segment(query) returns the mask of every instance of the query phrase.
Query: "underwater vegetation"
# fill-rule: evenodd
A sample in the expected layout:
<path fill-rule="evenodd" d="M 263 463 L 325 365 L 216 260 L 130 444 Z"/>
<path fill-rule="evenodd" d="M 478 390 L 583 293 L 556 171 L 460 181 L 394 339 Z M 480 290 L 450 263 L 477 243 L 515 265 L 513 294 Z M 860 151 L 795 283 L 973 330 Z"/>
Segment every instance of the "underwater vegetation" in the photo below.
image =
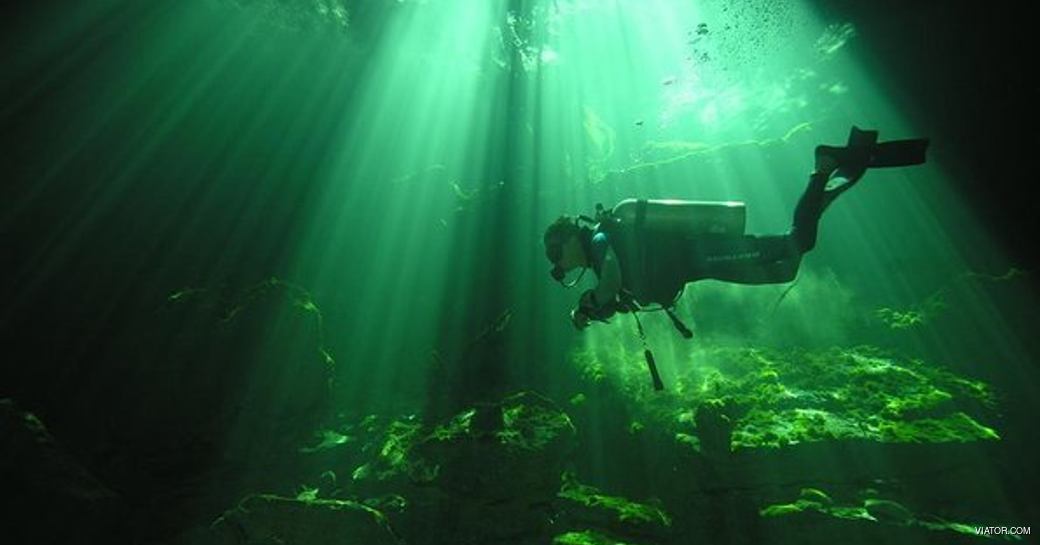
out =
<path fill-rule="evenodd" d="M 342 543 L 345 535 L 358 542 L 375 545 L 395 545 L 400 543 L 382 513 L 363 504 L 344 500 L 295 499 L 267 495 L 254 495 L 243 500 L 238 507 L 225 513 L 213 523 L 211 532 L 195 539 L 203 542 L 222 543 L 304 543 L 317 545 Z"/>
<path fill-rule="evenodd" d="M 578 0 L 202 0 L 198 2 L 88 2 L 55 12 L 43 4 L 8 14 L 3 117 L 9 160 L 1 221 L 11 280 L 1 329 L 7 350 L 0 387 L 0 478 L 10 503 L 0 536 L 10 544 L 273 545 L 591 545 L 972 543 L 1017 537 L 980 534 L 979 526 L 1029 524 L 1037 510 L 1036 355 L 1040 345 L 1030 273 L 1006 267 L 997 219 L 1036 223 L 1026 199 L 982 198 L 1018 193 L 1021 150 L 1035 143 L 1022 43 L 1008 10 L 847 2 Z M 688 288 L 675 310 L 697 334 L 682 341 L 662 313 L 648 314 L 641 344 L 627 315 L 577 334 L 566 320 L 575 298 L 548 281 L 540 236 L 547 220 L 629 197 L 747 200 L 749 234 L 777 234 L 788 228 L 816 147 L 854 124 L 880 128 L 887 137 L 930 136 L 937 152 L 926 168 L 874 174 L 827 213 L 818 245 L 791 286 L 720 285 L 708 279 Z M 666 388 L 653 392 L 644 351 L 653 347 Z M 1015 233 L 1030 250 L 1032 229 Z"/>
<path fill-rule="evenodd" d="M 999 440 L 997 432 L 975 420 L 993 415 L 996 405 L 994 394 L 986 384 L 957 376 L 918 360 L 906 360 L 869 347 L 820 351 L 719 347 L 696 349 L 690 357 L 691 365 L 676 377 L 673 389 L 660 395 L 647 392 L 643 354 L 638 351 L 582 350 L 574 358 L 590 381 L 616 380 L 633 397 L 632 411 L 652 426 L 672 430 L 678 442 L 699 448 L 696 423 L 708 413 L 727 422 L 730 440 L 719 447 L 729 450 L 793 445 L 823 441 L 858 440 L 899 443 L 933 443 Z"/>
<path fill-rule="evenodd" d="M 702 340 L 681 359 L 685 366 L 670 375 L 665 392 L 651 391 L 641 351 L 619 341 L 573 352 L 570 364 L 581 379 L 564 397 L 566 404 L 529 390 L 466 406 L 437 420 L 420 414 L 345 414 L 327 410 L 335 361 L 325 343 L 323 312 L 305 289 L 273 277 L 245 288 L 185 288 L 170 294 L 134 346 L 155 346 L 149 330 L 163 331 L 173 318 L 190 318 L 179 336 L 164 347 L 163 367 L 195 391 L 191 398 L 155 397 L 144 414 L 124 416 L 123 425 L 145 433 L 111 437 L 136 456 L 146 453 L 179 471 L 151 477 L 175 492 L 158 496 L 171 507 L 155 528 L 172 528 L 159 543 L 175 545 L 516 543 L 667 545 L 726 527 L 742 527 L 746 539 L 766 532 L 775 543 L 898 543 L 937 539 L 956 543 L 987 539 L 973 530 L 993 499 L 971 479 L 982 463 L 967 447 L 1002 442 L 994 425 L 1001 397 L 990 385 L 930 363 L 869 346 L 821 349 L 788 349 L 729 345 Z M 100 479 L 65 454 L 39 419 L 5 400 L 2 423 L 22 454 L 7 465 L 33 468 L 33 482 L 66 481 L 60 513 L 81 510 L 112 526 L 129 515 L 118 492 L 120 472 L 93 461 Z M 619 464 L 629 464 L 630 480 L 604 482 L 588 463 L 601 448 L 613 450 Z M 189 484 L 214 470 L 200 461 L 231 428 L 233 441 L 218 448 L 223 486 L 195 489 Z M 272 335 L 261 357 L 242 349 L 258 327 L 270 332 L 270 324 L 307 335 Z M 507 328 L 512 312 L 506 311 L 480 335 Z M 248 374 L 253 381 L 217 380 L 222 372 Z M 289 380 L 295 395 L 286 397 L 272 384 Z M 74 524 L 91 525 L 81 517 L 68 517 Z M 294 362 L 290 376 L 283 373 L 286 362 Z M 280 339 L 303 339 L 282 347 Z M 151 430 L 166 429 L 159 440 Z"/>
<path fill-rule="evenodd" d="M 686 531 L 711 522 L 697 513 L 699 501 L 673 503 L 657 498 L 636 501 L 580 481 L 576 452 L 584 443 L 582 430 L 561 406 L 533 392 L 522 392 L 493 403 L 479 404 L 439 422 L 425 422 L 415 414 L 391 418 L 373 414 L 354 421 L 338 418 L 316 431 L 312 444 L 299 449 L 301 468 L 308 468 L 314 486 L 305 485 L 297 496 L 251 495 L 205 530 L 194 533 L 192 544 L 341 543 L 345 536 L 358 543 L 681 543 Z M 795 502 L 771 502 L 785 487 L 717 482 L 719 469 L 768 460 L 770 451 L 792 448 L 801 443 L 848 442 L 941 444 L 999 440 L 997 433 L 951 405 L 956 400 L 983 412 L 994 409 L 995 395 L 986 385 L 919 362 L 899 360 L 867 348 L 810 353 L 722 348 L 706 350 L 700 357 L 713 362 L 711 370 L 680 378 L 668 394 L 650 394 L 638 364 L 619 369 L 588 355 L 576 357 L 591 385 L 604 388 L 617 370 L 620 382 L 632 381 L 631 389 L 617 388 L 617 399 L 633 404 L 626 409 L 646 424 L 630 425 L 627 433 L 640 441 L 654 441 L 675 431 L 675 449 L 690 449 L 674 478 L 686 484 L 685 495 L 705 494 L 699 487 L 731 486 L 749 505 L 748 524 L 772 527 L 785 520 L 797 520 L 794 527 L 824 526 L 828 538 L 859 543 L 858 533 L 888 542 L 901 531 L 919 532 L 977 539 L 971 522 L 955 522 L 927 511 L 914 512 L 895 499 L 898 490 L 880 479 L 870 488 L 858 481 L 834 484 L 839 499 L 819 488 L 802 487 Z M 575 397 L 570 408 L 578 413 L 587 400 Z M 752 457 L 739 462 L 734 455 L 752 452 Z M 814 388 L 809 378 L 827 374 Z"/>
<path fill-rule="evenodd" d="M 1028 272 L 1013 268 L 1000 275 L 992 275 L 968 271 L 959 275 L 938 289 L 918 304 L 901 310 L 885 307 L 876 310 L 876 317 L 889 327 L 896 330 L 917 328 L 928 326 L 950 308 L 948 301 L 952 292 L 966 284 L 974 282 L 981 282 L 990 284 L 1011 282 L 1029 276 Z"/>
<path fill-rule="evenodd" d="M 657 524 L 664 527 L 671 526 L 671 521 L 668 515 L 658 507 L 640 504 L 626 500 L 622 498 L 603 494 L 596 488 L 578 483 L 572 474 L 565 473 L 563 479 L 564 483 L 558 496 L 561 498 L 570 500 L 588 507 L 601 507 L 608 511 L 613 512 L 619 522 L 631 522 L 651 524 Z"/>
<path fill-rule="evenodd" d="M 652 538 L 656 543 L 669 534 L 672 518 L 658 505 L 632 501 L 580 482 L 573 473 L 564 469 L 576 446 L 576 430 L 570 418 L 551 401 L 533 392 L 521 392 L 496 402 L 477 406 L 438 423 L 426 423 L 411 414 L 393 419 L 371 414 L 356 422 L 338 421 L 337 431 L 323 429 L 316 433 L 317 445 L 300 448 L 300 467 L 331 467 L 315 478 L 316 486 L 304 486 L 295 497 L 266 494 L 252 494 L 205 529 L 200 528 L 182 538 L 184 543 L 215 544 L 278 543 L 534 543 L 539 542 L 576 543 L 619 542 L 617 536 Z"/>
<path fill-rule="evenodd" d="M 977 526 L 965 523 L 948 521 L 936 516 L 913 513 L 896 501 L 876 497 L 876 491 L 868 489 L 864 491 L 862 503 L 855 505 L 838 505 L 824 492 L 818 489 L 806 488 L 800 491 L 799 499 L 791 503 L 769 505 L 760 511 L 761 516 L 767 518 L 783 518 L 792 519 L 820 517 L 848 521 L 857 521 L 864 524 L 875 523 L 890 526 L 921 530 L 924 534 L 935 531 L 950 532 L 961 535 L 956 537 L 980 538 Z M 1019 541 L 1020 537 L 1012 535 L 1000 535 L 995 538 L 1011 541 Z M 952 540 L 955 536 L 946 538 Z"/>

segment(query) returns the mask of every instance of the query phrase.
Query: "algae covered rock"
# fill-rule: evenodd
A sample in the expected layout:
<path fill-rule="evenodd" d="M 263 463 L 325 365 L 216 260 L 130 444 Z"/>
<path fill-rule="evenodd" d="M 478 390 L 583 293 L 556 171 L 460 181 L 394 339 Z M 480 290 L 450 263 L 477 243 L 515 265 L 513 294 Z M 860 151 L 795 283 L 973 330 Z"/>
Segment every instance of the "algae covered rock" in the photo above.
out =
<path fill-rule="evenodd" d="M 366 462 L 354 468 L 348 492 L 359 497 L 374 497 L 389 494 L 399 495 L 407 505 L 400 513 L 388 513 L 394 525 L 410 543 L 471 543 L 510 542 L 527 539 L 548 541 L 551 522 L 550 505 L 560 487 L 560 476 L 574 446 L 576 433 L 569 417 L 550 400 L 532 392 L 522 392 L 493 403 L 485 403 L 470 407 L 439 423 L 428 425 L 415 416 L 388 421 L 369 421 L 372 439 L 360 447 L 372 455 Z"/>
<path fill-rule="evenodd" d="M 257 451 L 295 450 L 328 412 L 335 361 L 326 347 L 323 314 L 307 290 L 275 277 L 245 287 L 185 288 L 170 294 L 154 325 L 155 332 L 143 339 L 151 356 L 145 377 L 150 382 L 142 387 L 151 403 L 134 428 L 155 428 L 192 429 L 201 435 L 232 436 L 221 456 L 244 459 L 255 457 Z"/>
<path fill-rule="evenodd" d="M 723 456 L 731 451 L 731 441 L 734 425 L 734 419 L 731 415 L 733 411 L 731 404 L 714 398 L 698 406 L 694 420 L 697 426 L 697 436 L 699 440 L 700 451 L 707 456 Z"/>
<path fill-rule="evenodd" d="M 413 452 L 429 467 L 436 469 L 436 478 L 429 483 L 438 493 L 414 495 L 416 511 L 423 511 L 424 526 L 439 526 L 438 531 L 447 542 L 468 543 L 506 542 L 544 539 L 551 526 L 549 505 L 559 487 L 559 477 L 573 447 L 575 431 L 569 417 L 548 399 L 525 391 L 496 403 L 478 405 L 436 428 L 417 443 Z M 454 506 L 450 514 L 443 513 L 445 503 Z"/>
<path fill-rule="evenodd" d="M 11 399 L 0 399 L 0 480 L 8 497 L 15 500 L 4 509 L 3 531 L 6 542 L 37 543 L 89 543 L 103 539 L 119 540 L 118 532 L 129 509 L 122 498 L 89 471 L 51 435 L 42 421 L 33 414 L 22 410 Z"/>
<path fill-rule="evenodd" d="M 579 527 L 589 527 L 614 534 L 633 536 L 645 536 L 660 538 L 668 535 L 672 522 L 671 516 L 663 509 L 657 505 L 632 501 L 622 497 L 605 493 L 595 487 L 580 483 L 573 474 L 568 473 L 563 476 L 563 485 L 559 492 L 557 505 L 567 523 Z M 598 541 L 590 540 L 585 543 L 598 543 Z"/>
<path fill-rule="evenodd" d="M 829 542 L 856 543 L 918 543 L 922 542 L 961 543 L 973 542 L 987 537 L 978 534 L 971 524 L 948 521 L 932 515 L 915 513 L 895 500 L 875 497 L 866 498 L 861 505 L 843 505 L 834 501 L 820 489 L 803 489 L 798 500 L 792 503 L 766 505 L 758 513 L 766 522 L 767 528 L 779 535 L 783 535 L 794 528 L 804 535 L 807 528 L 814 534 L 827 535 Z"/>
<path fill-rule="evenodd" d="M 889 421 L 881 423 L 877 428 L 882 441 L 890 442 L 923 443 L 923 442 L 938 443 L 968 442 L 976 440 L 997 440 L 1001 437 L 992 429 L 982 425 L 963 412 L 957 412 L 938 418 L 927 418 L 908 421 Z"/>
<path fill-rule="evenodd" d="M 864 503 L 864 508 L 869 515 L 879 521 L 897 524 L 908 524 L 914 521 L 914 515 L 902 505 L 895 501 L 880 499 L 867 499 Z"/>
<path fill-rule="evenodd" d="M 127 363 L 121 376 L 109 378 L 114 383 L 124 386 L 112 395 L 118 402 L 139 410 L 121 412 L 113 417 L 122 433 L 141 433 L 125 439 L 153 448 L 161 442 L 176 450 L 186 442 L 224 442 L 223 457 L 246 459 L 255 456 L 255 451 L 295 449 L 319 423 L 328 410 L 335 361 L 325 346 L 323 314 L 306 290 L 274 277 L 245 287 L 228 285 L 212 288 L 184 288 L 171 293 L 157 313 L 143 320 L 132 345 L 125 348 Z"/>
<path fill-rule="evenodd" d="M 696 347 L 688 357 L 698 364 L 682 367 L 669 391 L 652 397 L 640 371 L 641 351 L 620 347 L 616 350 L 585 350 L 574 355 L 575 363 L 584 370 L 596 369 L 596 381 L 612 383 L 629 401 L 633 416 L 651 427 L 668 430 L 677 443 L 687 444 L 709 457 L 747 449 L 786 447 L 801 444 L 854 440 L 882 443 L 959 443 L 1000 440 L 999 434 L 980 420 L 995 417 L 996 397 L 987 384 L 956 375 L 930 363 L 891 354 L 871 347 L 819 350 L 783 350 L 720 346 Z"/>
<path fill-rule="evenodd" d="M 483 405 L 459 415 L 447 426 L 440 426 L 417 445 L 415 450 L 430 464 L 439 467 L 439 478 L 436 485 L 460 493 L 492 500 L 496 499 L 524 497 L 543 499 L 552 497 L 559 486 L 559 477 L 567 455 L 573 447 L 575 431 L 569 417 L 547 399 L 532 393 L 521 393 L 494 404 Z"/>
<path fill-rule="evenodd" d="M 575 429 L 569 417 L 550 400 L 532 392 L 522 392 L 495 403 L 486 403 L 467 409 L 436 425 L 428 425 L 413 416 L 376 424 L 380 428 L 367 448 L 375 453 L 375 457 L 353 471 L 354 479 L 358 484 L 380 482 L 401 486 L 406 484 L 437 487 L 449 492 L 487 499 L 512 498 L 520 495 L 544 499 L 553 497 L 558 489 L 563 464 L 574 447 Z"/>
<path fill-rule="evenodd" d="M 601 533 L 589 530 L 577 532 L 569 532 L 555 536 L 551 545 L 637 545 L 629 541 L 623 541 Z"/>
<path fill-rule="evenodd" d="M 830 496 L 821 490 L 814 488 L 803 488 L 800 492 L 799 499 L 810 502 L 814 502 L 823 505 L 828 506 L 834 503 Z"/>
<path fill-rule="evenodd" d="M 359 503 L 339 500 L 303 500 L 267 495 L 254 495 L 243 500 L 238 507 L 226 513 L 215 522 L 212 529 L 212 543 L 223 545 L 400 545 L 400 541 L 381 512 Z"/>

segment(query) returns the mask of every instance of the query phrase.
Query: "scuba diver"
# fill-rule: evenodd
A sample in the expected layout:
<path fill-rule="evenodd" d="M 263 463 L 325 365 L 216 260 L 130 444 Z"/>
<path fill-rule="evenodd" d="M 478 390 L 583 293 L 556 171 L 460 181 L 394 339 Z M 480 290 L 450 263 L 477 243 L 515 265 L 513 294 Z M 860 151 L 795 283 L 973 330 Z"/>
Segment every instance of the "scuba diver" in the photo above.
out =
<path fill-rule="evenodd" d="M 581 331 L 593 321 L 606 321 L 616 313 L 663 309 L 683 336 L 689 339 L 693 335 L 672 312 L 687 282 L 710 279 L 743 284 L 787 283 L 796 277 L 802 256 L 815 247 L 819 220 L 826 208 L 840 195 L 855 185 L 869 168 L 905 166 L 924 163 L 928 139 L 915 139 L 877 143 L 878 132 L 852 128 L 846 147 L 822 146 L 815 147 L 815 168 L 794 211 L 792 228 L 783 235 L 759 236 L 744 234 L 745 212 L 743 203 L 626 199 L 609 211 L 598 204 L 596 218 L 563 216 L 550 225 L 544 235 L 545 254 L 553 266 L 551 277 L 567 287 L 573 287 L 582 277 L 565 284 L 566 273 L 576 269 L 593 270 L 598 280 L 595 288 L 584 291 L 571 315 L 573 325 Z M 658 390 L 659 382 L 649 349 L 646 354 Z M 636 317 L 641 338 L 646 338 Z"/>

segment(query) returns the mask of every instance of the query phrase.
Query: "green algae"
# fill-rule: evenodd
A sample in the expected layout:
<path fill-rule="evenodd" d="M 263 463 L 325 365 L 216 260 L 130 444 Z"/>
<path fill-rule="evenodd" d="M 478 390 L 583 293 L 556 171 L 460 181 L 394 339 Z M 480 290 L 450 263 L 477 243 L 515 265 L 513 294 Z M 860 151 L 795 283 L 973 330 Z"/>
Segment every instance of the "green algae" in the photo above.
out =
<path fill-rule="evenodd" d="M 407 464 L 410 451 L 421 431 L 422 427 L 421 423 L 395 420 L 388 427 L 385 441 L 379 452 L 379 457 L 390 470 L 395 470 Z"/>
<path fill-rule="evenodd" d="M 437 468 L 429 465 L 414 453 L 415 446 L 427 435 L 434 432 L 423 433 L 424 427 L 422 423 L 411 417 L 398 418 L 384 423 L 370 416 L 362 420 L 356 427 L 371 434 L 373 438 L 361 448 L 376 453 L 371 459 L 355 468 L 352 474 L 352 481 L 376 480 L 381 481 L 391 480 L 400 476 L 406 476 L 418 482 L 428 482 L 436 478 Z"/>
<path fill-rule="evenodd" d="M 370 415 L 351 428 L 369 433 L 372 437 L 360 450 L 376 452 L 375 456 L 355 468 L 352 474 L 353 481 L 372 480 L 384 481 L 404 476 L 415 483 L 429 483 L 437 479 L 442 469 L 436 460 L 435 453 L 467 441 L 491 441 L 509 451 L 530 453 L 539 451 L 566 435 L 571 436 L 576 433 L 570 418 L 556 407 L 551 400 L 528 391 L 508 397 L 498 404 L 482 405 L 464 410 L 436 425 L 427 425 L 413 415 L 386 421 Z"/>
<path fill-rule="evenodd" d="M 305 453 L 313 453 L 325 450 L 333 449 L 350 441 L 352 437 L 338 432 L 334 430 L 324 429 L 315 433 L 319 441 L 315 446 L 301 447 L 298 452 Z"/>
<path fill-rule="evenodd" d="M 1011 267 L 1006 273 L 999 275 L 994 275 L 969 271 L 959 274 L 943 285 L 921 302 L 903 310 L 884 307 L 877 309 L 874 313 L 875 318 L 891 329 L 896 330 L 905 330 L 920 329 L 931 325 L 939 319 L 951 306 L 948 301 L 956 289 L 963 288 L 965 284 L 994 283 L 1004 283 L 1018 280 L 1030 276 L 1027 272 Z"/>
<path fill-rule="evenodd" d="M 293 310 L 293 314 L 313 320 L 316 339 L 316 350 L 325 366 L 331 371 L 335 366 L 335 360 L 326 344 L 324 318 L 321 310 L 307 290 L 300 286 L 275 277 L 271 277 L 240 290 L 235 290 L 228 286 L 216 288 L 205 288 L 185 287 L 166 296 L 164 310 L 171 310 L 178 307 L 184 308 L 192 307 L 210 316 L 216 317 L 222 326 L 230 326 L 240 319 L 244 312 L 272 302 L 281 302 Z"/>
<path fill-rule="evenodd" d="M 697 436 L 680 432 L 675 434 L 674 439 L 677 443 L 687 446 L 696 452 L 700 452 L 701 448 L 699 439 Z"/>
<path fill-rule="evenodd" d="M 948 521 L 931 515 L 915 513 L 899 502 L 889 499 L 870 497 L 864 499 L 862 505 L 839 505 L 834 503 L 825 492 L 815 489 L 801 489 L 800 498 L 793 502 L 767 505 L 758 511 L 761 518 L 771 518 L 827 517 L 837 519 L 862 522 L 890 527 L 915 527 L 937 532 L 953 532 L 979 538 L 1004 538 L 1015 541 L 1020 540 L 1019 536 L 982 536 L 976 531 L 976 527 L 965 523 Z"/>
<path fill-rule="evenodd" d="M 987 440 L 999 440 L 1000 438 L 996 431 L 980 424 L 961 411 L 941 418 L 932 418 L 922 419 L 906 422 L 883 422 L 877 427 L 882 441 L 901 443 L 933 443 L 966 442 L 982 439 Z"/>
<path fill-rule="evenodd" d="M 579 483 L 572 474 L 566 472 L 563 476 L 563 486 L 558 494 L 560 498 L 575 502 L 586 507 L 605 510 L 613 514 L 617 521 L 623 523 L 651 524 L 669 528 L 672 522 L 670 516 L 660 508 L 655 506 L 631 501 L 622 497 L 605 494 L 595 487 Z"/>
<path fill-rule="evenodd" d="M 807 509 L 816 508 L 816 505 L 808 502 L 797 502 L 789 504 L 777 504 L 768 506 L 760 511 L 760 516 L 768 518 L 786 516 L 802 512 Z"/>
<path fill-rule="evenodd" d="M 864 501 L 864 508 L 870 516 L 876 520 L 896 524 L 909 524 L 916 519 L 913 514 L 905 507 L 900 503 L 890 500 L 870 498 Z"/>
<path fill-rule="evenodd" d="M 312 487 L 302 486 L 300 490 L 297 494 L 294 499 L 304 502 L 309 502 L 318 501 L 319 489 Z"/>
<path fill-rule="evenodd" d="M 555 536 L 552 542 L 553 545 L 634 545 L 632 543 L 618 540 L 597 532 L 589 530 L 585 530 L 580 532 L 569 532 Z"/>
<path fill-rule="evenodd" d="M 799 499 L 811 502 L 815 502 L 821 505 L 831 505 L 834 503 L 830 496 L 821 490 L 814 488 L 802 488 L 800 492 Z"/>
<path fill-rule="evenodd" d="M 245 497 L 236 508 L 226 512 L 214 522 L 211 528 L 223 539 L 206 543 L 298 543 L 321 544 L 341 543 L 344 539 L 371 544 L 396 544 L 400 542 L 394 533 L 386 516 L 380 511 L 364 504 L 348 500 L 318 499 L 305 494 L 300 498 L 288 498 L 267 494 L 259 494 Z"/>
<path fill-rule="evenodd" d="M 503 444 L 516 448 L 529 451 L 541 449 L 562 435 L 576 433 L 574 426 L 568 415 L 558 409 L 554 403 L 546 398 L 526 391 L 508 398 L 502 402 L 502 429 L 495 434 Z"/>
<path fill-rule="evenodd" d="M 639 350 L 618 346 L 614 351 L 601 348 L 579 352 L 574 359 L 584 376 L 614 384 L 630 402 L 633 420 L 667 432 L 678 443 L 700 451 L 706 433 L 730 433 L 729 450 L 786 447 L 792 445 L 828 441 L 864 440 L 882 443 L 955 443 L 1000 440 L 1000 434 L 977 419 L 991 417 L 997 397 L 987 384 L 958 375 L 922 360 L 903 358 L 869 346 L 814 351 L 734 347 L 697 347 L 689 358 L 697 363 L 681 369 L 670 390 L 662 393 L 649 392 Z M 714 414 L 704 421 L 719 429 L 710 432 L 692 416 L 707 410 Z"/>
<path fill-rule="evenodd" d="M 458 414 L 453 417 L 446 423 L 435 427 L 428 437 L 435 440 L 446 441 L 453 440 L 471 435 L 471 428 L 473 419 L 476 413 L 476 409 L 469 409 Z"/>

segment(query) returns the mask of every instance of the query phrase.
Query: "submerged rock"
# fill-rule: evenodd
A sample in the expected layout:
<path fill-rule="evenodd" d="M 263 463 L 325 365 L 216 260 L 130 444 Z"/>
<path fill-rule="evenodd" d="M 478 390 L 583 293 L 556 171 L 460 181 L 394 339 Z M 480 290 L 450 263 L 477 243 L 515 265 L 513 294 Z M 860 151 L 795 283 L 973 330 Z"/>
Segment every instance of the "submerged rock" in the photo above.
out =
<path fill-rule="evenodd" d="M 817 489 L 803 489 L 798 500 L 792 503 L 769 505 L 758 511 L 770 533 L 771 541 L 782 543 L 934 543 L 972 543 L 987 537 L 977 534 L 969 524 L 946 521 L 930 515 L 917 515 L 898 502 L 890 499 L 868 498 L 861 505 L 839 505 L 833 502 L 827 494 Z"/>
<path fill-rule="evenodd" d="M 659 539 L 668 535 L 672 522 L 671 516 L 660 507 L 651 504 L 635 502 L 622 497 L 607 494 L 592 486 L 582 484 L 570 473 L 564 475 L 564 483 L 558 495 L 560 501 L 557 503 L 563 523 L 579 527 L 591 527 L 615 534 L 645 536 Z M 575 543 L 600 543 L 592 538 L 586 541 L 575 541 Z"/>
<path fill-rule="evenodd" d="M 149 363 L 140 367 L 139 387 L 132 394 L 148 402 L 138 414 L 124 416 L 121 428 L 147 432 L 143 436 L 127 438 L 153 446 L 162 441 L 175 451 L 186 441 L 222 443 L 221 457 L 247 465 L 269 456 L 285 456 L 310 439 L 310 434 L 328 411 L 335 362 L 325 346 L 322 313 L 305 289 L 273 277 L 242 289 L 226 286 L 217 289 L 185 288 L 170 295 L 154 323 L 143 332 L 140 350 Z M 150 431 L 156 429 L 169 430 L 160 437 Z"/>
<path fill-rule="evenodd" d="M 551 505 L 560 487 L 560 476 L 573 448 L 576 433 L 570 418 L 549 399 L 530 392 L 523 392 L 494 403 L 485 403 L 467 409 L 433 426 L 413 417 L 384 422 L 360 450 L 372 453 L 372 457 L 352 470 L 353 480 L 346 492 L 361 497 L 374 497 L 392 494 L 399 496 L 408 507 L 387 516 L 410 544 L 437 543 L 546 542 L 550 539 Z"/>
<path fill-rule="evenodd" d="M 117 542 L 128 510 L 122 498 L 82 466 L 75 457 L 63 448 L 36 416 L 19 409 L 11 399 L 0 399 L 0 479 L 11 504 L 4 509 L 3 533 L 5 541 L 13 543 L 61 544 L 68 543 L 93 543 L 108 539 Z"/>
<path fill-rule="evenodd" d="M 525 392 L 510 397 L 498 403 L 483 405 L 460 414 L 445 425 L 440 426 L 416 444 L 415 453 L 427 461 L 427 465 L 439 468 L 437 481 L 432 484 L 444 490 L 490 501 L 513 500 L 523 497 L 536 502 L 551 499 L 558 489 L 564 462 L 573 446 L 575 430 L 568 416 L 557 408 L 553 402 L 536 394 Z"/>
<path fill-rule="evenodd" d="M 551 545 L 635 545 L 634 543 L 619 540 L 612 537 L 595 531 L 586 530 L 579 532 L 569 532 L 555 536 Z"/>
<path fill-rule="evenodd" d="M 828 506 L 833 504 L 831 497 L 821 490 L 814 488 L 805 488 L 801 489 L 799 498 L 804 501 L 819 503 L 817 504 Z"/>
<path fill-rule="evenodd" d="M 911 512 L 902 505 L 895 501 L 880 499 L 867 499 L 864 503 L 864 507 L 868 514 L 879 521 L 897 524 L 910 524 L 915 518 Z"/>
<path fill-rule="evenodd" d="M 697 426 L 697 436 L 699 440 L 700 450 L 705 456 L 717 458 L 727 455 L 731 449 L 731 441 L 734 425 L 733 419 L 730 415 L 733 410 L 730 404 L 717 399 L 707 401 L 698 407 L 694 419 Z"/>
<path fill-rule="evenodd" d="M 301 500 L 268 495 L 249 496 L 236 508 L 226 513 L 215 522 L 211 530 L 210 545 L 401 545 L 401 541 L 394 533 L 383 514 L 372 508 L 356 502 L 336 500 Z"/>
<path fill-rule="evenodd" d="M 576 432 L 569 417 L 550 400 L 530 392 L 522 392 L 495 403 L 482 404 L 463 411 L 437 425 L 429 425 L 412 416 L 376 424 L 369 442 L 360 448 L 375 455 L 353 470 L 355 484 L 367 490 L 406 485 L 433 486 L 444 490 L 473 496 L 494 498 L 522 489 L 529 490 L 531 496 L 550 499 L 558 489 L 562 466 L 573 446 Z"/>
<path fill-rule="evenodd" d="M 663 396 L 651 397 L 639 366 L 634 364 L 643 357 L 640 350 L 586 351 L 575 354 L 574 360 L 587 377 L 595 370 L 596 381 L 614 385 L 629 398 L 632 414 L 651 427 L 664 428 L 683 443 L 695 444 L 684 438 L 695 434 L 700 453 L 712 459 L 736 451 L 842 441 L 862 441 L 893 444 L 969 443 L 1000 440 L 998 432 L 978 420 L 994 416 L 994 396 L 989 385 L 955 375 L 936 366 L 894 355 L 869 347 L 818 351 L 720 347 L 707 346 L 691 356 L 701 363 L 678 374 L 674 389 Z M 694 425 L 674 415 L 687 413 L 695 410 Z"/>

